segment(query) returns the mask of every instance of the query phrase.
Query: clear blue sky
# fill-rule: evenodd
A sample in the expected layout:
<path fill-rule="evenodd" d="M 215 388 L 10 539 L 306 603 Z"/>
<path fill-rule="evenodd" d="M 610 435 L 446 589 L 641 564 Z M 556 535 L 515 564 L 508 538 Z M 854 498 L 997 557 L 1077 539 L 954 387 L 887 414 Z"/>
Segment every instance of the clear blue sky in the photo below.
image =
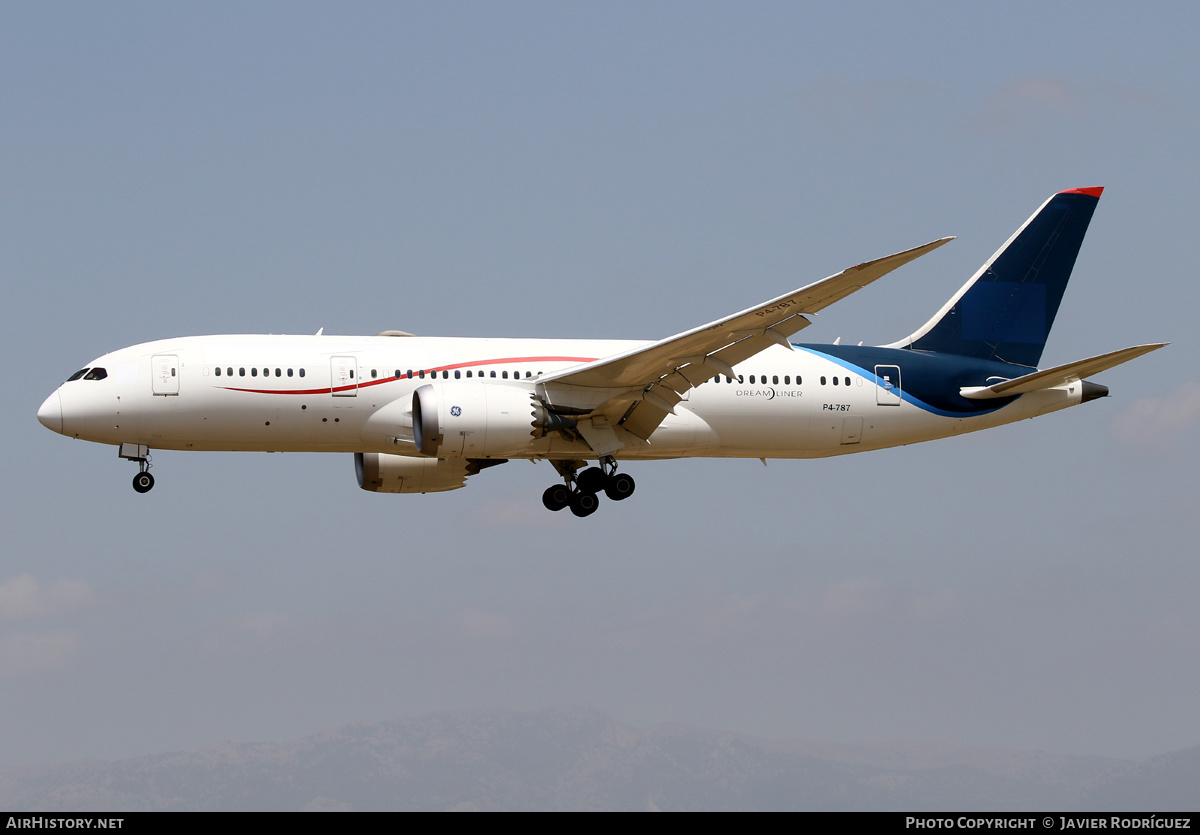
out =
<path fill-rule="evenodd" d="M 1200 406 L 1194 335 L 1200 12 L 1190 3 L 702 4 L 702 3 L 0 4 L 0 344 L 13 372 L 2 409 L 6 474 L 0 511 L 0 764 L 20 764 L 187 749 L 216 740 L 285 740 L 334 724 L 462 708 L 591 703 L 634 725 L 673 720 L 752 733 L 843 741 L 913 739 L 1139 757 L 1200 744 L 1200 631 L 1196 463 Z M 391 327 L 429 335 L 661 338 L 866 260 L 949 234 L 960 240 L 821 314 L 805 340 L 887 342 L 913 331 L 1054 190 L 1107 186 L 1044 358 L 1054 364 L 1142 342 L 1174 340 L 1172 347 L 1100 376 L 1113 398 L 989 433 L 825 462 L 694 461 L 631 465 L 639 494 L 582 522 L 540 509 L 550 466 L 513 462 L 443 496 L 376 496 L 356 489 L 350 456 L 158 453 L 154 492 L 136 496 L 114 450 L 50 434 L 35 421 L 37 405 L 69 374 L 104 351 L 165 336 L 229 332 L 372 333 Z"/>

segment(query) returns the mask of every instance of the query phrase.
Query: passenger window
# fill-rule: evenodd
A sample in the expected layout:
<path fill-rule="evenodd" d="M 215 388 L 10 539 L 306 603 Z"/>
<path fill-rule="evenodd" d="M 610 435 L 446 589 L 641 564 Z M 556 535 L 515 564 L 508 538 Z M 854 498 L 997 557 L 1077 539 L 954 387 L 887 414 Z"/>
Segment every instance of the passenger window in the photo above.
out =
<path fill-rule="evenodd" d="M 444 370 L 442 373 L 442 377 L 443 379 L 447 379 L 449 378 L 449 374 L 448 370 Z"/>
<path fill-rule="evenodd" d="M 293 376 L 293 369 L 288 367 L 287 371 L 287 375 L 289 378 Z"/>
<path fill-rule="evenodd" d="M 424 379 L 425 375 L 425 371 L 423 370 L 419 370 L 418 372 L 418 376 L 420 379 Z"/>
<path fill-rule="evenodd" d="M 305 369 L 300 367 L 299 372 L 299 376 L 304 378 L 305 374 Z"/>
<path fill-rule="evenodd" d="M 784 384 L 786 385 L 790 385 L 790 377 L 789 375 L 785 375 L 784 380 Z"/>
<path fill-rule="evenodd" d="M 851 380 L 848 376 L 844 378 L 844 383 L 847 387 L 851 385 Z"/>
<path fill-rule="evenodd" d="M 823 386 L 827 384 L 827 379 L 824 375 L 820 378 L 820 382 Z"/>
<path fill-rule="evenodd" d="M 778 385 L 779 383 L 779 379 L 777 375 L 772 377 L 772 384 L 774 385 Z"/>
<path fill-rule="evenodd" d="M 454 375 L 455 379 L 461 379 L 461 373 L 459 370 L 455 370 Z"/>
<path fill-rule="evenodd" d="M 244 377 L 246 373 L 244 367 L 240 367 L 242 368 L 239 368 L 239 376 Z"/>
<path fill-rule="evenodd" d="M 377 369 L 372 369 L 371 372 L 371 376 L 372 380 L 377 378 Z"/>
<path fill-rule="evenodd" d="M 750 375 L 749 380 L 750 384 L 755 384 L 756 376 L 757 375 Z"/>
<path fill-rule="evenodd" d="M 216 366 L 215 371 L 215 375 L 217 376 L 221 376 L 221 368 Z"/>
<path fill-rule="evenodd" d="M 259 370 L 255 367 L 251 369 L 251 376 L 253 377 L 257 377 L 258 371 Z"/>
<path fill-rule="evenodd" d="M 275 370 L 275 376 L 277 377 L 281 377 L 282 373 L 281 368 L 277 367 Z"/>
<path fill-rule="evenodd" d="M 835 376 L 835 377 L 832 378 L 832 384 L 835 386 L 839 385 L 839 378 Z"/>
<path fill-rule="evenodd" d="M 508 370 L 507 372 L 506 370 L 502 372 L 502 378 L 504 379 L 508 379 Z"/>
<path fill-rule="evenodd" d="M 228 367 L 226 370 L 226 376 L 233 376 L 233 371 L 232 367 Z"/>
<path fill-rule="evenodd" d="M 491 378 L 496 378 L 496 372 L 495 370 L 491 370 L 490 375 Z"/>

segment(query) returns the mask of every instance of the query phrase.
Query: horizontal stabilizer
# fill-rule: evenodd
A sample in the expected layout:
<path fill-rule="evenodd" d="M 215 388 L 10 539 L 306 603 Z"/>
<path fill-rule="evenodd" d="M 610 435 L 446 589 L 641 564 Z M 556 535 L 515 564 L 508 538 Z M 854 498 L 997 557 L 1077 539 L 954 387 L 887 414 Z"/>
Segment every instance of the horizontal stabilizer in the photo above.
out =
<path fill-rule="evenodd" d="M 1033 373 L 985 387 L 965 387 L 960 390 L 961 396 L 970 399 L 985 399 L 1014 396 L 1057 387 L 1103 371 L 1165 346 L 1170 343 L 1155 343 L 1131 347 Z"/>

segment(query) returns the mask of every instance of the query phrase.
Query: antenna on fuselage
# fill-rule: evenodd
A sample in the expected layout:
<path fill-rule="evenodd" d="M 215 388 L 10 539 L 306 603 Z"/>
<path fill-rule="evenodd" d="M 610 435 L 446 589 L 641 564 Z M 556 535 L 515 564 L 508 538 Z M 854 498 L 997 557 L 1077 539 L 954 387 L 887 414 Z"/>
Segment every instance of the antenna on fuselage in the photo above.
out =
<path fill-rule="evenodd" d="M 320 337 L 323 333 L 323 327 L 322 327 L 320 328 L 319 328 L 315 335 Z"/>

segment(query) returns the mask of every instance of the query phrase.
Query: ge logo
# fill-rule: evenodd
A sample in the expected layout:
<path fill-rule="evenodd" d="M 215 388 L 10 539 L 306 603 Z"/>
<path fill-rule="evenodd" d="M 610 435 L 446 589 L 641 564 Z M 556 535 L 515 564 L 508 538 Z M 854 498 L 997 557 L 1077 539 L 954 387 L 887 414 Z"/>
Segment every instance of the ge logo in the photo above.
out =
<path fill-rule="evenodd" d="M 462 411 L 459 406 L 452 406 L 450 410 L 450 414 L 455 417 L 461 416 Z"/>

